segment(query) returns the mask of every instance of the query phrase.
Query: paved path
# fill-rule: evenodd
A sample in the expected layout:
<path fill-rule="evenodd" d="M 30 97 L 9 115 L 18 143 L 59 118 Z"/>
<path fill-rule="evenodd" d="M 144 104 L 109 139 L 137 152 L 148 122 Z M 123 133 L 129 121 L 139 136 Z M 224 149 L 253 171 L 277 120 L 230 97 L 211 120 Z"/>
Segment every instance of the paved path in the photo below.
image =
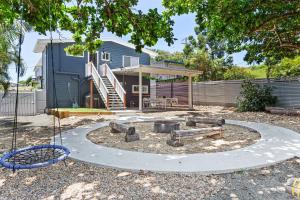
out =
<path fill-rule="evenodd" d="M 231 120 L 226 120 L 226 124 L 232 124 L 239 125 L 257 130 L 261 135 L 261 139 L 256 143 L 241 149 L 223 152 L 211 153 L 181 154 L 155 154 L 129 151 L 97 145 L 88 140 L 86 136 L 89 132 L 108 125 L 108 122 L 99 123 L 88 126 L 80 127 L 70 130 L 63 134 L 64 145 L 71 150 L 70 157 L 78 160 L 103 166 L 132 170 L 147 170 L 161 172 L 178 172 L 187 173 L 218 174 L 266 166 L 286 160 L 300 155 L 300 134 L 288 129 L 271 125 L 261 123 L 247 122 Z M 119 121 L 152 121 L 154 118 L 132 117 L 120 117 Z"/>

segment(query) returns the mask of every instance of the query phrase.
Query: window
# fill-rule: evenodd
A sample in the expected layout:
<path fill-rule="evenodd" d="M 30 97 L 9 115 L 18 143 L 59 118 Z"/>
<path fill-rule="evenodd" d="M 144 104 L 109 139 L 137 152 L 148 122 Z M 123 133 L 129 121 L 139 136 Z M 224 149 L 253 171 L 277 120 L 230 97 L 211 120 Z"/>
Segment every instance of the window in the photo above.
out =
<path fill-rule="evenodd" d="M 101 60 L 104 61 L 110 61 L 110 53 L 106 52 L 101 52 Z"/>
<path fill-rule="evenodd" d="M 84 57 L 84 52 L 82 52 L 82 55 L 72 55 L 66 52 L 66 56 L 77 57 L 81 57 L 79 58 Z"/>
<path fill-rule="evenodd" d="M 132 85 L 132 93 L 134 94 L 138 94 L 139 92 L 139 85 Z M 148 94 L 149 93 L 148 86 L 149 85 L 143 85 L 142 88 L 142 93 L 144 94 Z"/>
<path fill-rule="evenodd" d="M 138 66 L 139 64 L 139 57 L 127 56 L 123 55 L 123 67 L 125 67 Z"/>

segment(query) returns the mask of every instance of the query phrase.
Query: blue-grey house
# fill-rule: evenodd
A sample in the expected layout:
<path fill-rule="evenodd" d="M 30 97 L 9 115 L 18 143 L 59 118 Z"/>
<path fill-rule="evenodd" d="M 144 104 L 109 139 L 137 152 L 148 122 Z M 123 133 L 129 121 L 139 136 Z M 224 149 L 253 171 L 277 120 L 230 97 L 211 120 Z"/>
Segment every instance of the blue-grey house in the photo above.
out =
<path fill-rule="evenodd" d="M 53 40 L 53 60 L 50 47 L 50 40 L 44 39 L 37 40 L 34 49 L 34 53 L 42 53 L 41 72 L 41 85 L 42 89 L 46 90 L 46 104 L 47 108 L 51 108 L 55 107 L 53 92 L 54 92 L 53 75 L 54 71 L 56 90 L 58 101 L 58 107 L 70 107 L 78 105 L 80 107 L 104 107 L 108 109 L 122 109 L 127 107 L 138 106 L 142 109 L 142 97 L 150 97 L 150 80 L 142 76 L 144 75 L 159 74 L 179 75 L 188 76 L 191 84 L 191 77 L 199 74 L 199 71 L 188 70 L 182 67 L 174 66 L 173 67 L 162 64 L 151 65 L 151 57 L 155 57 L 156 53 L 147 49 L 143 49 L 141 53 L 135 52 L 135 46 L 127 42 L 117 39 L 109 38 L 107 39 L 103 38 L 103 44 L 94 55 L 84 51 L 81 56 L 68 55 L 64 50 L 68 45 L 75 43 L 71 40 Z"/>

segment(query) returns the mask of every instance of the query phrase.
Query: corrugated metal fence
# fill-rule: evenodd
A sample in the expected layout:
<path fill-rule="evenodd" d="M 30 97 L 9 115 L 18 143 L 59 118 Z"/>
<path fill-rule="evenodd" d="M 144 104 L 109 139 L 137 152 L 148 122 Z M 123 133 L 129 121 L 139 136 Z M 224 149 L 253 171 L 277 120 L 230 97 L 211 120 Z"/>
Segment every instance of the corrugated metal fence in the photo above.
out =
<path fill-rule="evenodd" d="M 171 97 L 178 98 L 178 103 L 183 105 L 187 105 L 188 103 L 188 82 L 184 81 L 186 82 L 172 82 L 174 83 L 168 82 L 157 82 L 155 88 L 156 86 L 156 97 L 160 97 L 158 98 L 165 97 Z M 152 90 L 154 88 L 151 88 L 151 92 Z"/>
<path fill-rule="evenodd" d="M 198 82 L 193 84 L 193 99 L 194 105 L 235 105 L 238 96 L 240 95 L 241 85 L 243 81 L 220 81 L 202 82 Z M 268 83 L 266 79 L 259 79 L 254 81 L 255 83 L 263 85 L 268 85 L 273 87 L 273 95 L 278 97 L 278 106 L 289 107 L 300 107 L 300 83 L 299 79 L 291 80 L 272 80 Z"/>
<path fill-rule="evenodd" d="M 193 83 L 193 101 L 194 105 L 219 105 L 232 106 L 236 105 L 237 98 L 240 94 L 242 81 L 240 80 L 234 80 L 232 81 L 217 81 L 201 82 Z M 273 87 L 273 95 L 277 97 L 278 101 L 276 105 L 284 107 L 300 107 L 300 79 L 288 80 L 272 80 L 271 79 L 269 83 L 266 79 L 257 79 L 253 82 L 262 85 L 268 85 Z M 172 83 L 168 82 L 157 82 L 156 85 L 151 87 L 151 92 L 155 90 L 155 97 L 174 97 L 178 98 L 180 104 L 187 104 L 188 100 L 188 82 L 176 82 Z"/>

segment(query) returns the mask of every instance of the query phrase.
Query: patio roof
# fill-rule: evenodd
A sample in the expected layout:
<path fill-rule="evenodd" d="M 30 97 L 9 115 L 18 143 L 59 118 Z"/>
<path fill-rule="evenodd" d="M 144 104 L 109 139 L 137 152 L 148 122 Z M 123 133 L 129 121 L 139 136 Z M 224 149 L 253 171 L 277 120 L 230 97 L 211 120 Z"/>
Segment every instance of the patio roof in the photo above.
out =
<path fill-rule="evenodd" d="M 134 66 L 121 68 L 111 70 L 117 74 L 125 72 L 134 73 L 139 73 L 139 72 L 152 74 L 171 75 L 176 75 L 189 76 L 193 77 L 202 74 L 202 71 L 195 70 L 191 70 L 184 67 L 164 67 L 160 66 L 144 65 L 136 65 L 138 66 Z"/>

